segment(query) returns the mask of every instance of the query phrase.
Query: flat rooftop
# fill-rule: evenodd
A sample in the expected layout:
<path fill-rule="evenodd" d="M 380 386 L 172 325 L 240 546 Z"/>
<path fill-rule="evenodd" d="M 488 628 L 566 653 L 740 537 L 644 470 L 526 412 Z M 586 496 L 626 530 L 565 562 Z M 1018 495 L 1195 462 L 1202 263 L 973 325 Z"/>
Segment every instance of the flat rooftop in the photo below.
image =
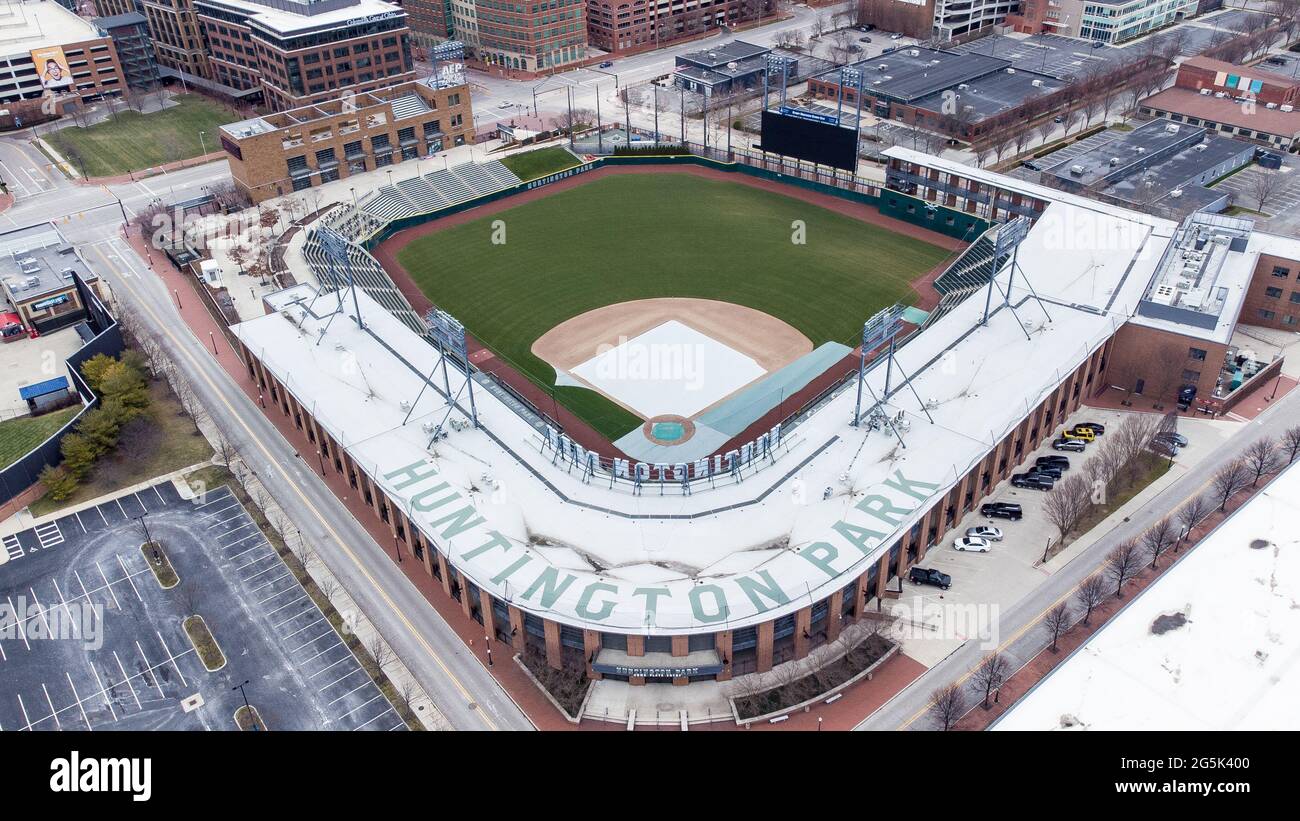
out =
<path fill-rule="evenodd" d="M 0 234 L 0 281 L 15 300 L 26 302 L 49 293 L 65 289 L 73 283 L 68 271 L 75 271 L 85 282 L 93 281 L 97 278 L 80 258 L 72 244 L 67 242 L 54 226 L 40 225 Z"/>
<path fill-rule="evenodd" d="M 55 2 L 24 3 L 10 2 L 0 2 L 0 54 L 7 55 L 23 54 L 39 47 L 92 40 L 101 36 L 95 26 Z"/>
<path fill-rule="evenodd" d="M 1189 332 L 1226 344 L 1230 338 L 1252 277 L 1262 242 L 1256 241 L 1252 252 L 1253 224 L 1252 220 L 1194 212 L 1183 221 L 1165 251 L 1134 318 L 1136 324 Z"/>
<path fill-rule="evenodd" d="M 314 30 L 341 26 L 350 23 L 404 17 L 405 13 L 400 6 L 380 0 L 328 0 L 316 3 L 273 2 L 269 0 L 264 4 L 250 0 L 197 0 L 196 9 L 201 15 L 203 4 L 247 15 L 251 23 L 272 33 L 285 36 Z"/>
<path fill-rule="evenodd" d="M 1037 34 L 1032 36 L 990 35 L 966 43 L 949 46 L 946 50 L 958 53 L 983 55 L 1009 61 L 1017 69 L 1037 72 L 1068 80 L 1081 76 L 1100 67 L 1117 66 L 1134 58 L 1134 53 L 1125 49 L 1108 46 L 1093 47 L 1093 41 L 1052 34 Z"/>
<path fill-rule="evenodd" d="M 737 62 L 763 56 L 770 52 L 769 48 L 738 40 L 734 40 L 716 47 L 687 53 L 678 56 L 676 60 L 685 61 L 709 69 L 717 71 L 723 71 L 729 62 Z"/>
<path fill-rule="evenodd" d="M 454 430 L 431 446 L 431 432 L 447 415 L 439 380 L 425 381 L 438 362 L 436 349 L 363 294 L 356 296 L 366 328 L 358 327 L 351 297 L 315 296 L 302 287 L 272 301 L 276 312 L 235 326 L 237 336 L 404 509 L 475 585 L 528 611 L 596 629 L 654 633 L 688 633 L 749 626 L 793 612 L 842 588 L 872 565 L 1054 389 L 1059 375 L 1078 367 L 1131 316 L 1175 227 L 1174 223 L 1085 201 L 1085 208 L 1054 202 L 1031 229 L 1017 256 L 1020 266 L 1006 304 L 996 304 L 987 324 L 980 324 L 985 300 L 969 298 L 900 348 L 889 395 L 884 391 L 885 367 L 871 369 L 864 397 L 879 396 L 882 415 L 901 419 L 898 429 L 851 428 L 855 391 L 844 389 L 782 439 L 770 467 L 683 495 L 672 482 L 634 497 L 626 482 L 611 487 L 599 477 L 588 483 L 541 451 L 539 432 L 485 390 L 475 391 L 481 429 Z M 1010 272 L 1003 269 L 997 280 L 1005 289 Z M 898 373 L 910 374 L 910 387 L 903 388 Z M 1042 302 L 1024 286 L 1026 276 Z M 1062 254 L 1062 242 L 1079 245 Z"/>
<path fill-rule="evenodd" d="M 1240 103 L 1232 98 L 1221 98 L 1182 87 L 1171 87 L 1142 100 L 1139 105 L 1162 111 L 1176 113 L 1206 121 L 1225 124 L 1238 128 L 1293 138 L 1300 133 L 1300 111 L 1284 112 L 1279 109 L 1271 109 L 1258 105 L 1248 114 Z"/>
<path fill-rule="evenodd" d="M 1300 730 L 1300 712 L 1295 709 L 1295 696 L 1300 687 L 1300 611 L 1300 554 L 1295 537 L 1300 528 L 1300 464 L 1290 467 L 1191 550 L 1009 710 L 992 730 Z"/>

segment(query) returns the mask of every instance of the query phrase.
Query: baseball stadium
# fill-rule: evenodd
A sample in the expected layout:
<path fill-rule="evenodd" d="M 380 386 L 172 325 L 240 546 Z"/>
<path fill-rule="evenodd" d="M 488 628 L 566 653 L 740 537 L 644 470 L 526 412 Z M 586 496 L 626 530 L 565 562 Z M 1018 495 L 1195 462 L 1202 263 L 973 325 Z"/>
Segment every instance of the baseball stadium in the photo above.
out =
<path fill-rule="evenodd" d="M 494 638 L 553 667 L 616 686 L 726 682 L 805 658 L 815 667 L 841 656 L 907 574 L 1089 396 L 1103 388 L 1113 337 L 1136 313 L 1180 227 L 1172 222 L 961 166 L 983 186 L 1018 186 L 1014 203 L 980 216 L 857 178 L 689 156 L 574 158 L 573 166 L 538 179 L 522 180 L 500 162 L 455 167 L 391 184 L 360 203 L 324 214 L 294 245 L 312 279 L 265 298 L 267 314 L 232 328 L 246 363 L 269 401 L 358 493 L 421 574 Z"/>

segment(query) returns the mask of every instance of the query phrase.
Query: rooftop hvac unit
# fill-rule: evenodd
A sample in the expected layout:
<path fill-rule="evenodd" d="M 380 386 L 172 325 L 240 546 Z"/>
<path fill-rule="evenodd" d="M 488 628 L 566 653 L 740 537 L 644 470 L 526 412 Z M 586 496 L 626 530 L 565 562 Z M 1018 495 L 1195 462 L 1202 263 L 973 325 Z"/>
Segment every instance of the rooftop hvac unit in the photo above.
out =
<path fill-rule="evenodd" d="M 1206 88 L 1202 88 L 1199 92 L 1201 95 L 1208 96 L 1212 93 L 1211 89 Z"/>
<path fill-rule="evenodd" d="M 1276 103 L 1271 102 L 1267 102 L 1269 103 L 1266 103 L 1266 109 L 1275 109 L 1278 107 Z"/>
<path fill-rule="evenodd" d="M 1165 130 L 1167 133 L 1174 134 L 1178 133 L 1180 129 L 1180 125 L 1171 123 L 1166 125 Z"/>
<path fill-rule="evenodd" d="M 908 54 L 913 57 L 920 57 L 920 52 L 916 49 L 911 49 Z"/>
<path fill-rule="evenodd" d="M 1229 95 L 1225 92 L 1216 92 L 1214 96 L 1217 98 L 1225 98 Z"/>
<path fill-rule="evenodd" d="M 1195 150 L 1199 152 L 1205 151 L 1208 147 L 1204 144 L 1199 144 L 1195 146 Z"/>
<path fill-rule="evenodd" d="M 962 83 L 957 86 L 958 90 L 965 90 L 969 88 L 969 85 L 965 83 Z"/>
<path fill-rule="evenodd" d="M 1118 165 L 1121 160 L 1117 157 L 1112 157 L 1109 161 L 1109 166 L 1114 167 Z"/>
<path fill-rule="evenodd" d="M 1182 189 L 1174 189 L 1170 191 L 1170 197 L 1177 198 L 1181 197 L 1183 193 Z"/>
<path fill-rule="evenodd" d="M 1005 70 L 1007 74 L 1015 74 L 1016 72 L 1017 71 L 1013 68 L 1009 67 Z"/>
<path fill-rule="evenodd" d="M 1294 111 L 1294 106 L 1289 104 L 1284 104 L 1279 106 L 1279 110 L 1283 112 L 1289 113 Z"/>
<path fill-rule="evenodd" d="M 1041 79 L 1035 79 L 1031 81 L 1031 86 L 1036 87 L 1040 87 L 1044 84 Z"/>
<path fill-rule="evenodd" d="M 1139 147 L 1137 148 L 1137 152 L 1140 156 L 1141 155 L 1146 153 L 1146 149 L 1143 147 Z"/>
<path fill-rule="evenodd" d="M 1082 176 L 1085 170 L 1084 166 L 1080 165 L 1073 165 L 1070 169 L 1070 174 L 1077 176 Z"/>

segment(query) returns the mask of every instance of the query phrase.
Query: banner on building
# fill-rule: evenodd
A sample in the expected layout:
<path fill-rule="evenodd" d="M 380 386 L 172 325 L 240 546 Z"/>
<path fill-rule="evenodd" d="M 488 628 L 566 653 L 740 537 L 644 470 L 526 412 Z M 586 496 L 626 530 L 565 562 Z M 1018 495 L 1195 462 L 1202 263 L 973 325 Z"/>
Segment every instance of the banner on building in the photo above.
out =
<path fill-rule="evenodd" d="M 67 90 L 73 86 L 73 78 L 65 54 L 60 46 L 52 46 L 32 50 L 30 54 L 39 76 L 43 89 L 54 91 Z"/>

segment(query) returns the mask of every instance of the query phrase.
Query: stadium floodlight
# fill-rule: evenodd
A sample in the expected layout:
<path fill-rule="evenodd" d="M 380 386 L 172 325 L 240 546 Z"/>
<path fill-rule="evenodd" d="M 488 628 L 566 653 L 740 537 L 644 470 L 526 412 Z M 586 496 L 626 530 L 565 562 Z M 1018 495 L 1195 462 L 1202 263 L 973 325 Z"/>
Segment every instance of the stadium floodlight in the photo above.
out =
<path fill-rule="evenodd" d="M 863 90 L 863 72 L 855 68 L 849 67 L 842 67 L 840 71 L 840 95 L 841 101 L 846 83 L 856 89 L 856 107 L 854 127 L 855 131 L 855 160 L 860 155 L 861 121 Z"/>
<path fill-rule="evenodd" d="M 460 390 L 468 390 L 471 420 L 474 426 L 479 427 L 472 387 L 473 379 L 473 369 L 468 356 L 465 327 L 454 317 L 445 311 L 435 308 L 427 312 L 424 318 L 430 335 L 439 347 L 443 369 L 444 381 L 448 403 L 448 415 L 455 406 L 459 391 L 454 397 L 451 392 L 446 364 L 447 352 L 452 351 L 463 364 L 466 379 Z"/>
<path fill-rule="evenodd" d="M 465 84 L 465 51 L 463 41 L 448 41 L 431 47 L 429 53 L 432 69 L 428 84 L 435 90 Z"/>
<path fill-rule="evenodd" d="M 781 79 L 781 102 L 783 106 L 786 99 L 786 90 L 788 83 L 790 63 L 791 59 L 784 56 L 768 53 L 766 57 L 766 66 L 764 74 L 763 107 L 764 111 L 768 108 L 769 78 L 778 73 Z"/>
<path fill-rule="evenodd" d="M 910 377 L 896 360 L 896 337 L 902 326 L 902 316 L 906 309 L 903 304 L 897 303 L 878 312 L 866 321 L 863 327 L 855 411 L 851 426 L 858 427 L 863 414 L 861 406 L 863 386 L 870 392 L 874 401 L 867 414 L 882 414 L 881 407 L 891 396 L 892 371 L 896 366 L 903 377 L 903 383 L 911 390 L 923 413 L 934 423 L 928 409 L 912 387 Z M 870 371 L 883 359 L 887 365 L 883 393 L 878 396 L 865 381 Z M 888 348 L 883 357 L 874 360 L 870 369 L 866 366 L 867 353 L 888 342 Z M 889 428 L 899 440 L 900 444 L 906 447 L 894 424 Z"/>
<path fill-rule="evenodd" d="M 341 290 L 338 272 L 340 267 L 346 275 L 346 280 L 353 296 L 355 317 L 359 327 L 365 328 L 356 294 L 356 288 L 349 254 L 350 244 L 344 236 L 331 228 L 323 227 L 316 230 L 315 235 L 321 246 L 326 258 L 332 281 L 331 285 L 336 290 Z"/>

